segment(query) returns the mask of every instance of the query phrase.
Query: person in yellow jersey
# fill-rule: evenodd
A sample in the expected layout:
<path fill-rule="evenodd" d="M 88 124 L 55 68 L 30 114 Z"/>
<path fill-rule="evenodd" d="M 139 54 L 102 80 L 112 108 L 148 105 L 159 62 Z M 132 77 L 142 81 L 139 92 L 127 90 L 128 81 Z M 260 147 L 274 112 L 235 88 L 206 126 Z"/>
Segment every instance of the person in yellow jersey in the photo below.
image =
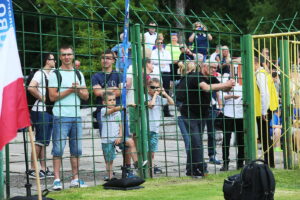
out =
<path fill-rule="evenodd" d="M 260 65 L 258 58 L 254 58 L 255 76 L 255 80 L 254 78 L 256 84 L 255 89 L 255 107 L 258 131 L 258 140 L 260 140 L 263 146 L 264 160 L 269 166 L 273 168 L 275 167 L 274 158 L 274 154 L 271 135 L 269 133 L 270 127 L 269 123 L 272 117 L 272 112 L 276 110 L 279 104 L 278 101 L 278 97 L 274 83 L 271 74 L 262 67 Z"/>

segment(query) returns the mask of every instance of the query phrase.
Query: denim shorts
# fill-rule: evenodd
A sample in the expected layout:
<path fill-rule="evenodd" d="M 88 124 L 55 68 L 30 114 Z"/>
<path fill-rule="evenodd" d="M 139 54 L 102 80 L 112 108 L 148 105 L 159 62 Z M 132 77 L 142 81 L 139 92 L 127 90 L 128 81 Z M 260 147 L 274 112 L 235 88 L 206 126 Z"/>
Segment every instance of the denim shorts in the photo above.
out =
<path fill-rule="evenodd" d="M 69 138 L 69 142 L 70 152 L 71 156 L 73 156 L 77 157 L 81 155 L 82 155 L 82 122 L 81 117 L 60 117 L 54 116 L 53 125 L 53 140 L 52 138 L 53 144 L 52 155 L 55 156 L 60 157 L 63 155 L 66 144 L 67 138 Z"/>
<path fill-rule="evenodd" d="M 150 132 L 150 152 L 157 152 L 158 150 L 158 149 L 159 133 L 154 132 Z"/>
<path fill-rule="evenodd" d="M 105 160 L 105 162 L 110 162 L 114 160 L 116 156 L 116 151 L 115 144 L 113 143 L 102 143 L 102 147 L 103 153 Z"/>
<path fill-rule="evenodd" d="M 35 129 L 35 140 L 36 145 L 43 146 L 48 146 L 50 142 L 52 134 L 53 128 L 53 116 L 50 114 L 46 112 L 41 112 L 31 111 L 31 118 L 33 125 Z"/>

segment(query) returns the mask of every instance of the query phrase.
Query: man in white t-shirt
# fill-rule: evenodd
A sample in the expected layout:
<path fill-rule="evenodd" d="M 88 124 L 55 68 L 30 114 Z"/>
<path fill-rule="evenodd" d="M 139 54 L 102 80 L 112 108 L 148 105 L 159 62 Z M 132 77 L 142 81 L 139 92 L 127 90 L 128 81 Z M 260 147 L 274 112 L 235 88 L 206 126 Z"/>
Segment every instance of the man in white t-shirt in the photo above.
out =
<path fill-rule="evenodd" d="M 31 118 L 33 125 L 35 128 L 35 137 L 36 139 L 35 144 L 36 154 L 38 159 L 40 160 L 41 168 L 39 175 L 40 175 L 40 179 L 44 179 L 46 177 L 54 177 L 53 173 L 46 167 L 46 160 L 45 156 L 46 146 L 48 146 L 50 142 L 52 134 L 52 121 L 53 119 L 52 114 L 48 113 L 45 106 L 46 97 L 47 83 L 49 75 L 55 67 L 56 61 L 53 54 L 46 54 L 44 57 L 44 67 L 36 72 L 33 77 L 29 84 L 28 90 L 32 96 L 34 96 L 36 99 L 31 111 Z M 36 178 L 35 170 L 33 162 L 31 163 L 31 169 L 27 172 L 30 178 Z M 33 151 L 31 157 L 33 161 Z"/>
<path fill-rule="evenodd" d="M 157 35 L 158 35 L 155 28 L 150 28 L 149 27 L 148 32 L 144 33 L 144 35 L 145 47 L 151 50 L 152 52 L 153 47 L 155 44 L 156 38 L 157 40 Z M 157 26 L 154 22 L 150 22 L 149 25 L 149 26 L 153 26 L 153 27 Z"/>

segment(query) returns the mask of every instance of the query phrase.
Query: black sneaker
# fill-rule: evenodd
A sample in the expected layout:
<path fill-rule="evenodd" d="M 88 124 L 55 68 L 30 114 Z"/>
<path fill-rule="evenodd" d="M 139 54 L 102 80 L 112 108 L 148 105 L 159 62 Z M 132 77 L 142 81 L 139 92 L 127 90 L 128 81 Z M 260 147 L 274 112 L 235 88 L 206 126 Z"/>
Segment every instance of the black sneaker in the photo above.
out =
<path fill-rule="evenodd" d="M 34 179 L 36 179 L 36 175 L 35 170 L 28 170 L 27 173 L 29 176 L 29 178 Z M 42 169 L 39 173 L 39 175 L 40 179 L 44 179 L 45 177 L 45 175 L 42 171 Z"/>
<path fill-rule="evenodd" d="M 47 178 L 51 178 L 54 177 L 54 173 L 50 171 L 48 167 L 47 166 L 45 173 L 45 174 Z"/>
<path fill-rule="evenodd" d="M 220 169 L 220 171 L 228 171 L 229 169 L 228 165 L 223 165 Z"/>
<path fill-rule="evenodd" d="M 155 166 L 154 169 L 154 174 L 162 174 L 162 169 L 158 167 Z"/>
<path fill-rule="evenodd" d="M 197 170 L 193 172 L 192 177 L 195 178 L 201 178 L 205 175 L 198 169 Z"/>

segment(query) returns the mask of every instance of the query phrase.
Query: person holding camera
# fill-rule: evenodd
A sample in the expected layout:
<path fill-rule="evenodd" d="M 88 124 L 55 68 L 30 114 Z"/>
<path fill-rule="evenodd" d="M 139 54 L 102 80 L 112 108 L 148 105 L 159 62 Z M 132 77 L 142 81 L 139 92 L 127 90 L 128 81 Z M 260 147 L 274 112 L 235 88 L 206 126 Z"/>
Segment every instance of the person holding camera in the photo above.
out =
<path fill-rule="evenodd" d="M 174 105 L 174 101 L 173 100 L 161 86 L 160 81 L 160 80 L 156 78 L 152 78 L 149 83 L 148 88 L 148 108 L 149 116 L 148 114 L 150 136 L 149 137 L 150 142 L 148 143 L 150 144 L 149 151 L 150 155 L 152 158 L 152 165 L 154 162 L 154 157 L 155 151 L 156 153 L 158 149 L 159 129 L 162 117 L 161 110 L 163 105 Z M 162 170 L 157 167 L 154 167 L 153 170 L 155 174 L 158 173 L 162 173 Z"/>
<path fill-rule="evenodd" d="M 203 62 L 205 62 L 207 56 L 209 45 L 209 40 L 211 40 L 213 39 L 211 35 L 207 33 L 207 28 L 200 22 L 196 22 L 193 24 L 195 32 L 192 33 L 189 37 L 189 41 L 192 45 L 193 43 L 193 53 L 199 53 L 203 55 Z"/>

